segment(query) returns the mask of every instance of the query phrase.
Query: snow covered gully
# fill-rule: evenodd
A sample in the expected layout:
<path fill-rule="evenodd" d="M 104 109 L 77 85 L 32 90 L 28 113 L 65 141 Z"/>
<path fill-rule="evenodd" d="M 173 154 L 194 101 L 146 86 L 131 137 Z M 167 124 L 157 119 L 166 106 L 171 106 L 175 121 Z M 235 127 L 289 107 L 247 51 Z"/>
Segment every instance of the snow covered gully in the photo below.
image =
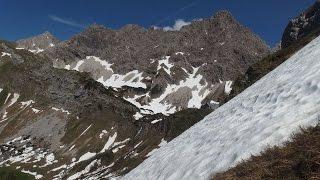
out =
<path fill-rule="evenodd" d="M 171 142 L 163 146 L 136 168 L 127 174 L 123 179 L 208 179 L 214 174 L 225 170 L 235 165 L 242 160 L 248 158 L 253 154 L 258 154 L 269 145 L 280 145 L 284 142 L 289 140 L 292 133 L 298 132 L 300 127 L 317 125 L 320 109 L 320 38 L 318 37 L 288 60 L 242 93 L 215 111 Z"/>

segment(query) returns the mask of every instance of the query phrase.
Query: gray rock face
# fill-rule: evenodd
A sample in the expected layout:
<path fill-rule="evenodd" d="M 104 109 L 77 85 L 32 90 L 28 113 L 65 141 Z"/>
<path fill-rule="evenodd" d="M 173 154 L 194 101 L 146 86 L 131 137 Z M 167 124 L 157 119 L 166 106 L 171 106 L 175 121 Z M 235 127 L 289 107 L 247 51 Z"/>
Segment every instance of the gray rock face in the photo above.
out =
<path fill-rule="evenodd" d="M 218 82 L 218 78 L 230 79 L 238 72 L 243 71 L 250 64 L 266 54 L 268 52 L 268 48 L 265 43 L 246 28 L 241 25 L 227 12 L 221 11 L 211 18 L 200 21 L 196 21 L 178 31 L 172 31 L 166 32 L 161 30 L 145 29 L 136 25 L 128 25 L 118 30 L 113 30 L 97 25 L 91 26 L 83 32 L 45 52 L 45 54 L 54 59 L 58 59 L 68 63 L 72 61 L 83 59 L 87 56 L 96 56 L 109 62 L 114 64 L 113 69 L 118 73 L 125 73 L 132 70 L 137 70 L 148 69 L 150 64 L 151 59 L 159 59 L 166 55 L 172 56 L 170 60 L 184 67 L 197 67 L 205 63 L 209 64 L 202 70 L 211 82 Z M 184 55 L 174 55 L 178 52 L 184 52 Z"/>
<path fill-rule="evenodd" d="M 45 49 L 53 47 L 60 42 L 57 38 L 54 37 L 51 33 L 46 31 L 44 33 L 34 37 L 31 37 L 26 39 L 18 40 L 16 43 L 18 44 L 17 48 L 22 48 L 27 49 L 33 52 L 38 53 L 44 51 Z"/>
<path fill-rule="evenodd" d="M 318 0 L 317 0 L 314 5 L 313 5 L 308 9 L 302 13 L 297 17 L 291 20 L 287 26 L 284 32 L 282 39 L 281 48 L 285 48 L 289 46 L 296 41 L 304 37 L 311 32 L 316 29 L 320 27 L 320 1 Z"/>
<path fill-rule="evenodd" d="M 97 25 L 93 25 L 81 33 L 64 42 L 60 43 L 54 47 L 46 50 L 43 54 L 49 57 L 54 61 L 55 67 L 64 68 L 69 65 L 72 69 L 90 73 L 94 79 L 98 80 L 101 76 L 105 80 L 111 77 L 110 72 L 105 72 L 97 67 L 97 63 L 89 63 L 90 59 L 88 56 L 95 56 L 109 63 L 114 74 L 123 75 L 127 75 L 123 80 L 132 82 L 141 80 L 146 85 L 145 90 L 145 96 L 149 95 L 152 103 L 152 99 L 157 98 L 165 93 L 168 87 L 172 85 L 178 85 L 189 77 L 194 72 L 194 68 L 198 68 L 193 77 L 200 76 L 201 80 L 200 84 L 208 89 L 218 89 L 212 86 L 225 86 L 224 81 L 233 81 L 239 74 L 243 74 L 250 65 L 269 53 L 269 49 L 263 41 L 249 30 L 236 21 L 228 11 L 221 11 L 212 17 L 199 21 L 194 21 L 189 25 L 185 26 L 179 31 L 164 31 L 160 29 L 145 29 L 136 25 L 127 25 L 118 30 L 113 30 Z M 188 107 L 188 102 L 195 96 L 190 96 L 190 93 L 186 93 L 186 96 L 182 98 L 179 105 L 175 99 L 173 107 Z M 140 78 L 130 79 L 128 72 L 137 71 L 143 75 Z M 135 95 L 142 95 L 137 92 L 128 94 L 131 98 Z M 189 86 L 189 90 L 183 90 L 186 92 L 197 89 Z M 76 68 L 79 61 L 86 61 L 77 68 Z M 168 97 L 174 97 L 171 93 Z M 167 61 L 163 61 L 167 57 Z"/>

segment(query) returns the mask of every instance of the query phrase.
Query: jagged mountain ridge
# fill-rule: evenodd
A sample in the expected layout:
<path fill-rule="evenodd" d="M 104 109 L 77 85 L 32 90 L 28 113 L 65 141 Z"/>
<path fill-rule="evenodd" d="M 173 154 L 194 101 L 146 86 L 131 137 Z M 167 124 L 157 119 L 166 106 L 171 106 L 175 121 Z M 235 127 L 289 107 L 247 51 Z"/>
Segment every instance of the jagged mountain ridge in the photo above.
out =
<path fill-rule="evenodd" d="M 136 25 L 128 25 L 118 30 L 113 30 L 97 25 L 91 26 L 83 32 L 43 52 L 47 56 L 53 60 L 55 67 L 84 72 L 89 72 L 93 78 L 108 87 L 118 88 L 124 98 L 131 102 L 141 109 L 147 109 L 140 114 L 154 114 L 158 113 L 171 114 L 182 109 L 193 108 L 201 108 L 201 106 L 218 102 L 228 93 L 232 82 L 239 74 L 243 74 L 250 65 L 269 53 L 269 49 L 263 41 L 249 30 L 234 19 L 228 11 L 221 11 L 212 17 L 199 21 L 195 21 L 178 31 L 165 31 L 157 29 L 145 29 Z M 122 87 L 126 87 L 125 91 Z"/>
<path fill-rule="evenodd" d="M 17 48 L 22 49 L 27 49 L 32 52 L 34 53 L 38 53 L 42 52 L 46 49 L 53 47 L 61 41 L 56 38 L 49 32 L 47 31 L 43 33 L 34 37 L 29 38 L 16 41 L 17 45 L 18 44 Z"/>
<path fill-rule="evenodd" d="M 320 24 L 320 1 L 316 0 L 314 4 L 309 8 L 303 12 L 298 16 L 290 21 L 286 27 L 282 37 L 281 47 L 284 48 L 288 47 L 309 34 L 311 32 L 318 28 Z"/>

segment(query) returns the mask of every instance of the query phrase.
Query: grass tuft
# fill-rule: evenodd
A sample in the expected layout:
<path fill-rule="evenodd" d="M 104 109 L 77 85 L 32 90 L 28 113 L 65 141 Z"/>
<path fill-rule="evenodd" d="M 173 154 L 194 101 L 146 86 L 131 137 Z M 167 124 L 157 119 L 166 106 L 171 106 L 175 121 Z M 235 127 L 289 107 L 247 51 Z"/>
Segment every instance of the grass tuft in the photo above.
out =
<path fill-rule="evenodd" d="M 289 142 L 285 143 L 283 147 L 271 147 L 264 151 L 261 155 L 257 156 L 253 156 L 248 160 L 241 163 L 225 172 L 215 175 L 212 179 L 216 180 L 225 179 L 320 179 L 320 125 L 306 129 L 302 129 L 300 133 L 293 135 L 292 140 Z"/>

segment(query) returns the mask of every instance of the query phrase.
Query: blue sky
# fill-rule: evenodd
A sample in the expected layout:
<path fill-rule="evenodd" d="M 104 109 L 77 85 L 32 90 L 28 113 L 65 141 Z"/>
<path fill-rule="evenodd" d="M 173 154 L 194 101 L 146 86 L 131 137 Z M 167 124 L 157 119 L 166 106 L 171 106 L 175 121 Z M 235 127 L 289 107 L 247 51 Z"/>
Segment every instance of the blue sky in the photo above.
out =
<path fill-rule="evenodd" d="M 39 34 L 45 31 L 49 31 L 60 39 L 64 40 L 81 31 L 87 26 L 93 23 L 97 23 L 116 30 L 126 24 L 137 24 L 148 28 L 153 25 L 162 26 L 172 26 L 177 19 L 183 19 L 187 21 L 194 19 L 210 17 L 219 10 L 224 9 L 228 10 L 234 15 L 236 19 L 256 33 L 270 45 L 277 43 L 281 38 L 282 33 L 289 20 L 314 3 L 315 0 L 222 0 L 129 0 L 0 0 L 0 39 L 15 40 Z"/>

